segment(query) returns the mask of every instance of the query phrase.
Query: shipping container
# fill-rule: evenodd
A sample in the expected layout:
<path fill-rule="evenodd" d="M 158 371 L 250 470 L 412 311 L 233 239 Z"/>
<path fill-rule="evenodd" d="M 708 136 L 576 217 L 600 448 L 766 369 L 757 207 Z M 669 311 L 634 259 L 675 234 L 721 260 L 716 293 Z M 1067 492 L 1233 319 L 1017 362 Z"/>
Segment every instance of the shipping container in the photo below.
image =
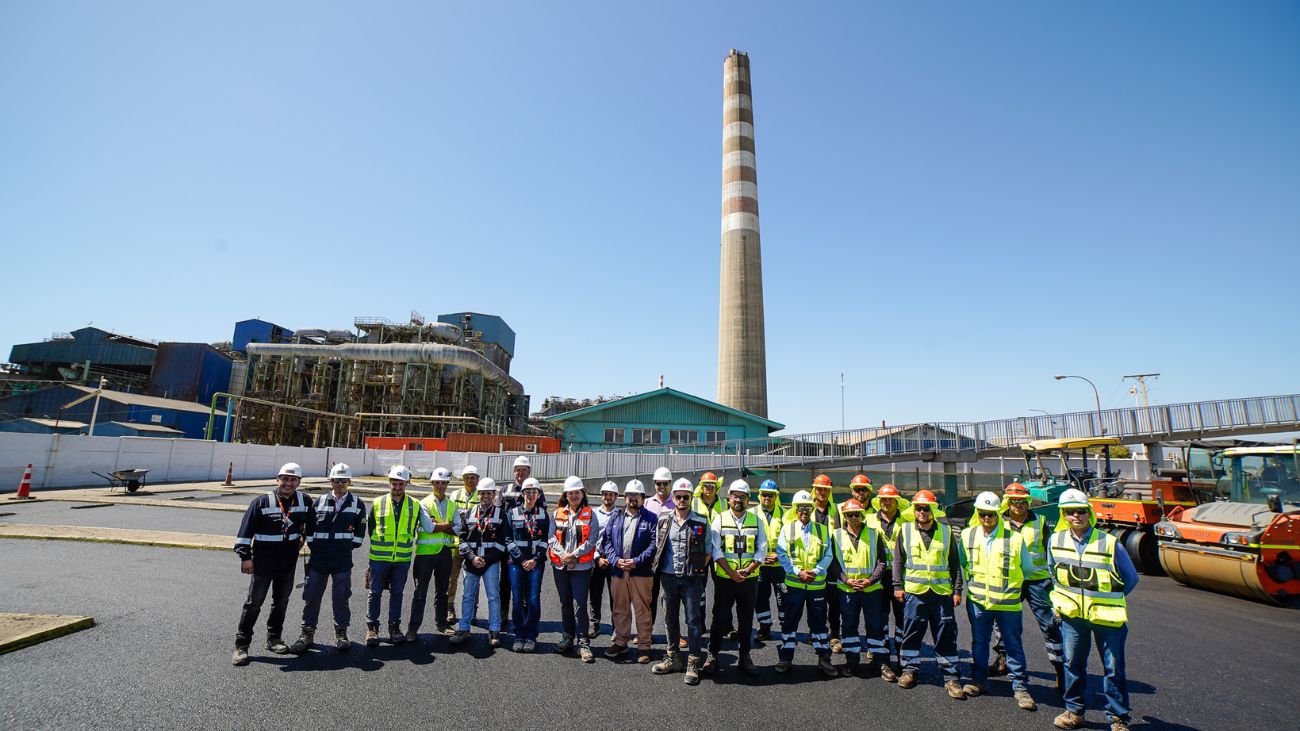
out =
<path fill-rule="evenodd" d="M 455 452 L 485 452 L 489 453 L 508 452 L 558 453 L 560 449 L 560 440 L 552 437 L 525 435 L 512 435 L 461 433 L 449 433 L 447 440 L 449 450 Z"/>
<path fill-rule="evenodd" d="M 425 451 L 434 451 L 443 452 L 448 451 L 448 440 L 440 438 L 394 437 L 365 437 L 365 445 L 366 449 L 389 450 Z"/>
<path fill-rule="evenodd" d="M 205 343 L 164 342 L 159 344 L 152 374 L 149 383 L 148 394 L 154 396 L 203 403 L 209 402 L 214 394 L 229 387 L 233 359 Z"/>

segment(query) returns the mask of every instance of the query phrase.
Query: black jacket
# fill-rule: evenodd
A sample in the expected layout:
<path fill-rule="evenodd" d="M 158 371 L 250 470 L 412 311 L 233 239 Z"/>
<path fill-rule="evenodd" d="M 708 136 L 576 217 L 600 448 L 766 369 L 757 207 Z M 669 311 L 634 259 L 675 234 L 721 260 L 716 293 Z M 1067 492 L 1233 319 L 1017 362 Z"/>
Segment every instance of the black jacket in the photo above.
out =
<path fill-rule="evenodd" d="M 493 563 L 500 562 L 506 556 L 504 541 L 504 512 L 502 507 L 494 505 L 480 516 L 481 505 L 476 505 L 457 512 L 455 526 L 460 542 L 458 549 L 463 560 L 462 569 L 470 573 L 481 576 Z M 472 561 L 473 557 L 482 557 L 487 561 L 482 568 L 475 567 Z"/>
<path fill-rule="evenodd" d="M 274 489 L 258 497 L 251 502 L 243 517 L 234 547 L 241 560 L 253 560 L 254 575 L 272 576 L 293 571 L 306 535 L 315 533 L 316 517 L 310 496 L 298 490 L 287 500 L 281 500 Z"/>
<path fill-rule="evenodd" d="M 348 570 L 353 566 L 352 551 L 364 544 L 367 528 L 366 509 L 363 501 L 350 491 L 339 501 L 330 493 L 317 498 L 314 508 L 316 519 L 315 531 L 306 538 L 312 552 L 307 562 L 309 570 L 331 574 Z"/>
<path fill-rule="evenodd" d="M 508 511 L 504 541 L 509 557 L 509 563 L 516 564 L 532 559 L 544 564 L 547 560 L 547 548 L 552 528 L 551 518 L 546 508 L 539 503 L 529 515 L 524 507 L 518 506 Z M 533 518 L 530 529 L 528 517 Z"/>

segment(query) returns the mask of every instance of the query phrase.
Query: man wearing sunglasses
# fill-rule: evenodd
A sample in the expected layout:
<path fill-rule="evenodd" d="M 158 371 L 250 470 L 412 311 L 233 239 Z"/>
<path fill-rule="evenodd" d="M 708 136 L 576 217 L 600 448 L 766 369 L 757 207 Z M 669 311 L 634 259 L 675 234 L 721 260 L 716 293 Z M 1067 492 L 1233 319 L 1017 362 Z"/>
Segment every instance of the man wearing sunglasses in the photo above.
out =
<path fill-rule="evenodd" d="M 973 682 L 963 686 L 962 691 L 968 697 L 976 697 L 986 692 L 989 648 L 994 627 L 998 629 L 1005 645 L 1014 697 L 1021 710 L 1036 711 L 1036 704 L 1028 690 L 1025 657 L 1022 642 L 1022 607 L 1021 594 L 1024 578 L 1034 569 L 1021 536 L 1003 523 L 1000 516 L 1001 502 L 995 493 L 986 491 L 976 496 L 974 521 L 963 530 L 961 540 L 965 550 L 964 564 L 966 572 L 967 612 L 972 631 L 971 660 Z"/>
<path fill-rule="evenodd" d="M 1054 609 L 1061 618 L 1065 682 L 1064 701 L 1066 709 L 1053 720 L 1056 728 L 1073 729 L 1084 727 L 1086 672 L 1091 643 L 1095 640 L 1103 662 L 1104 678 L 1102 687 L 1112 731 L 1127 731 L 1131 708 L 1125 671 L 1125 645 L 1127 633 L 1126 597 L 1138 584 L 1138 576 L 1127 554 L 1110 534 L 1095 528 L 1096 519 L 1087 495 L 1075 488 L 1061 494 L 1058 503 L 1062 516 L 1050 538 L 1048 561 L 1054 585 L 1050 595 Z"/>
<path fill-rule="evenodd" d="M 1009 529 L 1021 535 L 1033 568 L 1025 577 L 1022 589 L 1022 598 L 1029 606 L 1043 636 L 1047 655 L 1055 670 L 1057 693 L 1063 693 L 1064 682 L 1060 620 L 1056 616 L 1050 600 L 1052 584 L 1047 562 L 1047 542 L 1051 532 L 1044 517 L 1029 512 L 1029 491 L 1020 483 L 1011 483 L 1005 488 L 1002 501 L 1003 519 Z M 995 626 L 993 648 L 997 656 L 990 670 L 992 676 L 1005 675 L 1008 671 L 1003 643 Z"/>
<path fill-rule="evenodd" d="M 351 644 L 346 632 L 350 624 L 351 569 L 353 565 L 352 552 L 364 543 L 367 527 L 366 510 L 363 501 L 349 491 L 352 473 L 348 464 L 338 463 L 330 471 L 331 492 L 321 496 L 315 501 L 316 525 L 314 533 L 306 538 L 312 550 L 308 559 L 301 633 L 289 650 L 298 655 L 311 647 L 322 601 L 327 582 L 332 580 L 332 607 L 335 630 L 335 647 L 340 652 L 349 651 Z"/>
<path fill-rule="evenodd" d="M 933 492 L 921 490 L 911 499 L 915 520 L 902 526 L 894 551 L 893 576 L 896 600 L 904 602 L 904 629 L 900 658 L 904 671 L 898 679 L 899 688 L 909 689 L 916 686 L 920 653 L 925 632 L 929 628 L 936 658 L 945 678 L 945 689 L 950 698 L 964 700 L 958 658 L 955 607 L 960 604 L 963 581 L 957 549 L 948 526 L 937 522 L 943 516 Z"/>

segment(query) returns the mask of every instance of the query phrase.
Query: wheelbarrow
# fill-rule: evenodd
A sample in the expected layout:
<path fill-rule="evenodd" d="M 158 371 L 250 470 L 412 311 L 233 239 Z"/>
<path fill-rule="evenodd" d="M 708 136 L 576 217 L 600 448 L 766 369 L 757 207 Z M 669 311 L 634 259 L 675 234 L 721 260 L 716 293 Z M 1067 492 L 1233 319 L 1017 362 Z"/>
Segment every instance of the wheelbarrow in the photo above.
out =
<path fill-rule="evenodd" d="M 107 475 L 92 471 L 92 473 L 108 481 L 110 485 L 110 491 L 116 487 L 121 487 L 131 494 L 137 491 L 145 484 L 146 477 L 150 469 L 120 469 Z"/>

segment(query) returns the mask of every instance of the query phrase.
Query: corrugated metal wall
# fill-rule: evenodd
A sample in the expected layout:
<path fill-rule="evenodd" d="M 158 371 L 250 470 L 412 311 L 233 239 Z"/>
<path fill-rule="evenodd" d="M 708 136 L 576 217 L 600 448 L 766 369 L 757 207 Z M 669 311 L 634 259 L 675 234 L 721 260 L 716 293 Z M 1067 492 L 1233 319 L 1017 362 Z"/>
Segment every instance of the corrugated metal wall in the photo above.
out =
<path fill-rule="evenodd" d="M 205 343 L 188 343 L 166 342 L 160 344 L 148 390 L 149 395 L 202 403 L 210 401 L 213 394 L 228 388 L 231 376 L 231 359 Z"/>
<path fill-rule="evenodd" d="M 20 364 L 37 363 L 54 363 L 59 364 L 82 363 L 88 360 L 95 364 L 113 367 L 147 368 L 154 362 L 155 348 L 121 342 L 109 342 L 105 340 L 111 333 L 95 328 L 83 328 L 72 333 L 72 339 L 13 345 L 10 357 L 11 362 Z"/>

